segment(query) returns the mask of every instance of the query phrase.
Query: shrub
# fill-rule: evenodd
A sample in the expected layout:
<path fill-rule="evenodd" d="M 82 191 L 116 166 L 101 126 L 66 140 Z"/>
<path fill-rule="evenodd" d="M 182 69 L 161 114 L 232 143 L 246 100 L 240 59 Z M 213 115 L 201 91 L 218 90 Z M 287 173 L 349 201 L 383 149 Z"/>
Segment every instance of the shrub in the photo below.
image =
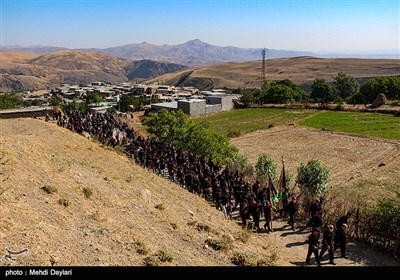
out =
<path fill-rule="evenodd" d="M 187 224 L 189 226 L 193 226 L 198 222 L 196 221 L 188 221 Z"/>
<path fill-rule="evenodd" d="M 142 255 L 147 255 L 149 251 L 149 250 L 143 241 L 139 240 L 138 239 L 135 243 L 136 247 L 137 254 L 138 253 Z"/>
<path fill-rule="evenodd" d="M 240 240 L 244 243 L 247 243 L 251 236 L 251 231 L 249 229 L 245 228 L 244 230 L 239 233 L 238 238 Z"/>
<path fill-rule="evenodd" d="M 214 250 L 219 251 L 227 251 L 230 249 L 232 245 L 232 241 L 226 238 L 222 239 L 214 239 L 210 238 L 206 240 L 206 243 L 214 249 Z"/>
<path fill-rule="evenodd" d="M 71 205 L 71 203 L 68 199 L 62 198 L 63 199 L 59 199 L 58 202 L 59 204 L 65 207 L 67 207 Z"/>
<path fill-rule="evenodd" d="M 83 193 L 85 197 L 85 198 L 89 199 L 92 194 L 92 190 L 89 188 L 85 188 L 87 187 L 83 188 Z"/>
<path fill-rule="evenodd" d="M 165 207 L 163 203 L 155 205 L 155 208 L 162 211 L 165 210 Z"/>
<path fill-rule="evenodd" d="M 362 241 L 373 244 L 379 248 L 386 249 L 393 248 L 395 244 L 397 229 L 400 228 L 400 193 L 397 198 L 382 198 L 376 205 L 365 210 L 363 214 L 362 214 L 358 223 L 359 229 L 359 236 Z"/>
<path fill-rule="evenodd" d="M 45 191 L 46 193 L 51 194 L 58 191 L 57 190 L 55 187 L 48 185 L 46 185 L 41 188 L 41 189 Z"/>
<path fill-rule="evenodd" d="M 174 258 L 174 257 L 170 252 L 163 250 L 159 250 L 156 254 L 156 255 L 161 262 L 172 262 Z"/>
<path fill-rule="evenodd" d="M 144 259 L 144 264 L 147 266 L 158 266 L 161 264 L 160 259 L 155 256 L 149 256 Z"/>
<path fill-rule="evenodd" d="M 257 264 L 257 260 L 255 256 L 246 254 L 244 253 L 235 253 L 231 260 L 234 265 L 241 266 L 256 266 Z"/>

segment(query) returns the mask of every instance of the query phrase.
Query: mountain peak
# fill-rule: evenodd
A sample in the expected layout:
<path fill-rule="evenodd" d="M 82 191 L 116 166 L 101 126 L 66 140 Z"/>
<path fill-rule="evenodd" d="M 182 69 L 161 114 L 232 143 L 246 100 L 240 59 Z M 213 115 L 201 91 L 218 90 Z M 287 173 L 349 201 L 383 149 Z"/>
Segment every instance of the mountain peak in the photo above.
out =
<path fill-rule="evenodd" d="M 184 43 L 183 45 L 206 45 L 208 44 L 204 42 L 199 39 L 192 39 L 194 40 L 190 40 Z"/>

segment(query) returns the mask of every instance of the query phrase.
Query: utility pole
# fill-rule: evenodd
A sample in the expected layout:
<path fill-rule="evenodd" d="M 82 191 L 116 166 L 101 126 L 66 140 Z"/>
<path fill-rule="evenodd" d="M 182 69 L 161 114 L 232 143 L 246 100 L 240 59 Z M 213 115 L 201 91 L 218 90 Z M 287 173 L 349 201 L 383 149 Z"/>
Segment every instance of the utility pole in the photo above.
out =
<path fill-rule="evenodd" d="M 266 48 L 262 49 L 261 53 L 262 57 L 262 84 L 263 86 L 266 78 L 265 77 L 265 67 L 266 67 L 265 63 L 266 65 L 265 61 L 266 49 L 264 49 Z"/>

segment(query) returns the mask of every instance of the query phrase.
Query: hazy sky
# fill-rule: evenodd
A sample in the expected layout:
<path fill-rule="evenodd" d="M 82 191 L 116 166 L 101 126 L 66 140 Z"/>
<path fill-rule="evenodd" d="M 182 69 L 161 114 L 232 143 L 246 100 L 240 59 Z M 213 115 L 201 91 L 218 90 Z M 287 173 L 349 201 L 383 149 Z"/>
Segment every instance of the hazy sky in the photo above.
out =
<path fill-rule="evenodd" d="M 73 48 L 108 47 L 134 43 L 146 42 L 156 44 L 178 44 L 197 38 L 214 45 L 256 48 L 269 48 L 312 51 L 349 51 L 400 50 L 400 1 L 396 0 L 377 1 L 361 0 L 348 1 L 344 0 L 284 1 L 263 0 L 237 1 L 206 1 L 202 0 L 182 1 L 177 0 L 153 1 L 116 0 L 84 1 L 66 0 L 62 1 L 40 0 L 23 1 L 13 0 L 1 0 L 1 45 L 47 45 Z"/>

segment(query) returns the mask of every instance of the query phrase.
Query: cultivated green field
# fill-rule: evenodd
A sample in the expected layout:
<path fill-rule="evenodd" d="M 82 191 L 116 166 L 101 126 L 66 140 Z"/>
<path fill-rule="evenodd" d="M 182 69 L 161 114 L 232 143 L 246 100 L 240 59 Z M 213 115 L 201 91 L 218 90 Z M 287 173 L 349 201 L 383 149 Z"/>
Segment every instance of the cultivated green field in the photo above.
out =
<path fill-rule="evenodd" d="M 299 121 L 300 125 L 317 128 L 323 128 L 334 131 L 345 132 L 369 136 L 385 138 L 389 139 L 400 140 L 400 118 L 392 115 L 373 113 L 343 112 L 324 111 L 323 112 Z"/>
<path fill-rule="evenodd" d="M 324 111 L 301 109 L 280 109 L 250 108 L 248 109 L 239 109 L 212 115 L 197 118 L 196 120 L 209 122 L 214 128 L 230 136 L 237 136 L 258 130 L 266 129 L 272 124 L 275 126 L 294 122 L 300 125 L 316 128 L 325 129 L 333 131 L 344 132 L 390 139 L 400 140 L 400 118 L 392 115 L 373 113 L 345 112 L 337 111 Z"/>
<path fill-rule="evenodd" d="M 196 120 L 209 122 L 212 127 L 228 135 L 236 134 L 236 136 L 263 129 L 267 129 L 271 124 L 275 126 L 288 123 L 295 122 L 301 119 L 312 115 L 319 112 L 315 110 L 297 109 L 279 109 L 273 108 L 269 109 L 257 108 L 250 108 L 248 109 L 238 109 L 207 116 L 196 118 Z"/>

